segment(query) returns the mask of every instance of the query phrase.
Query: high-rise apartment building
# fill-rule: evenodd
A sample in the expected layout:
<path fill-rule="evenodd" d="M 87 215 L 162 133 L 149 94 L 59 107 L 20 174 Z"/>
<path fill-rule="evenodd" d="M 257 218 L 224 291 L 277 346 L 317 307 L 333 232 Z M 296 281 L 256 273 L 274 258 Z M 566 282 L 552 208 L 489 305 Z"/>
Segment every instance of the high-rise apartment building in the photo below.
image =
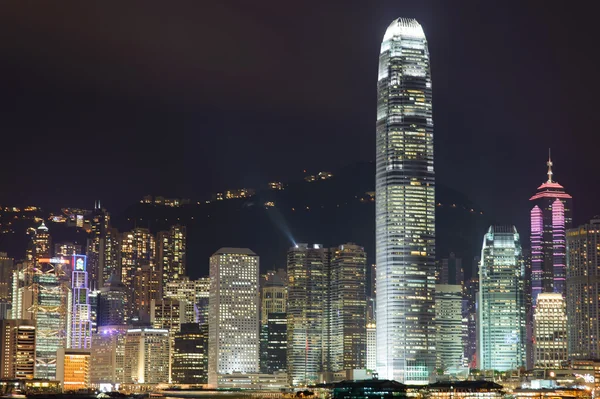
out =
<path fill-rule="evenodd" d="M 533 317 L 534 321 L 533 338 L 534 368 L 551 369 L 561 368 L 563 364 L 568 360 L 567 351 L 567 321 L 565 301 L 561 293 L 539 293 L 537 303 Z"/>
<path fill-rule="evenodd" d="M 429 54 L 425 34 L 417 20 L 400 18 L 391 23 L 384 35 L 379 58 L 378 90 L 376 136 L 376 255 L 377 273 L 377 340 L 378 344 L 377 371 L 380 378 L 390 379 L 409 384 L 425 384 L 434 380 L 435 354 L 434 292 L 435 278 L 435 191 L 433 140 L 432 93 Z"/>
<path fill-rule="evenodd" d="M 463 327 L 462 306 L 462 285 L 439 284 L 435 286 L 435 301 L 436 305 L 435 309 L 436 323 L 436 369 L 441 369 L 445 372 L 451 372 L 462 367 L 464 363 Z"/>
<path fill-rule="evenodd" d="M 127 331 L 130 327 L 123 325 L 106 325 L 98 327 L 98 332 L 93 334 L 91 354 L 91 372 L 90 376 L 91 384 L 95 387 L 103 390 L 112 391 L 116 386 L 125 383 L 125 377 L 124 371 L 125 363 L 125 339 Z"/>
<path fill-rule="evenodd" d="M 165 383 L 169 383 L 170 357 L 169 334 L 168 330 L 163 329 L 143 328 L 129 329 L 126 334 L 125 341 L 125 353 L 124 374 L 125 383 L 154 384 Z"/>
<path fill-rule="evenodd" d="M 68 306 L 67 341 L 67 348 L 74 349 L 91 349 L 92 331 L 91 308 L 89 301 L 88 275 L 86 267 L 86 255 L 73 255 L 71 265 L 72 270 L 71 277 L 71 290 L 69 291 Z"/>
<path fill-rule="evenodd" d="M 0 379 L 33 379 L 35 370 L 36 340 L 35 321 L 31 320 L 10 319 L 0 320 Z"/>
<path fill-rule="evenodd" d="M 135 282 L 136 272 L 143 267 L 147 267 L 151 274 L 152 280 L 157 280 L 160 274 L 157 267 L 156 260 L 156 250 L 155 239 L 148 229 L 142 228 L 136 228 L 130 232 L 123 233 L 120 240 L 121 280 L 126 287 L 130 290 L 132 295 L 135 291 Z M 155 286 L 154 290 L 158 290 L 158 296 L 154 299 L 160 299 L 162 291 L 158 281 L 154 281 L 153 284 Z M 132 310 L 136 310 L 134 306 Z M 133 302 L 133 297 L 130 302 Z"/>
<path fill-rule="evenodd" d="M 568 353 L 570 359 L 600 359 L 600 324 L 598 314 L 600 307 L 600 218 L 596 217 L 587 224 L 568 230 L 567 235 L 568 261 L 566 285 L 567 290 L 566 301 L 568 320 Z"/>
<path fill-rule="evenodd" d="M 362 247 L 352 243 L 348 243 L 331 249 L 331 263 L 329 269 L 329 277 L 328 290 L 329 294 L 328 325 L 328 366 L 330 371 L 336 371 L 360 369 L 366 369 L 366 324 L 367 308 L 366 285 L 366 253 Z"/>
<path fill-rule="evenodd" d="M 97 326 L 123 325 L 126 324 L 128 312 L 126 308 L 128 304 L 127 298 L 128 294 L 127 289 L 124 284 L 120 281 L 119 276 L 113 274 L 108 279 L 98 293 L 97 314 Z"/>
<path fill-rule="evenodd" d="M 481 257 L 478 309 L 478 367 L 483 370 L 496 370 L 500 371 L 513 370 L 524 366 L 526 358 L 525 347 L 526 334 L 525 329 L 525 309 L 523 288 L 524 282 L 524 268 L 519 234 L 514 226 L 491 226 L 484 236 Z"/>
<path fill-rule="evenodd" d="M 553 180 L 552 163 L 550 157 L 547 163 L 548 169 L 548 180 L 539 187 L 536 194 L 529 199 L 534 203 L 530 213 L 531 219 L 531 286 L 533 306 L 535 307 L 538 295 L 543 292 L 553 292 L 565 295 L 566 263 L 566 244 L 565 231 L 572 226 L 572 197 L 564 191 L 564 187 Z"/>
<path fill-rule="evenodd" d="M 159 300 L 162 298 L 158 282 L 160 276 L 158 271 L 148 264 L 145 264 L 136 268 L 133 283 L 133 292 L 131 306 L 132 306 L 131 311 L 132 318 L 144 321 L 148 320 L 150 309 L 150 305 L 153 300 Z"/>
<path fill-rule="evenodd" d="M 287 359 L 288 378 L 292 386 L 305 386 L 317 383 L 319 372 L 326 370 L 328 334 L 327 329 L 328 287 L 328 277 L 330 258 L 330 251 L 319 244 L 310 245 L 306 244 L 298 244 L 288 250 L 287 263 L 288 286 L 287 325 L 288 342 Z"/>
<path fill-rule="evenodd" d="M 161 271 L 163 284 L 181 280 L 185 276 L 186 270 L 186 226 L 174 225 L 167 231 L 162 231 L 157 234 L 157 251 L 158 267 Z"/>
<path fill-rule="evenodd" d="M 208 380 L 207 372 L 208 360 L 208 325 L 201 326 L 197 323 L 184 323 L 174 337 L 174 344 L 173 361 L 171 375 L 173 384 L 190 384 L 194 385 L 201 384 L 207 384 Z"/>
<path fill-rule="evenodd" d="M 246 248 L 222 248 L 211 256 L 210 262 L 209 333 L 209 353 L 208 380 L 209 386 L 218 387 L 218 375 L 230 373 L 257 373 L 259 369 L 259 309 L 258 305 L 259 297 L 259 257 L 253 252 Z"/>
<path fill-rule="evenodd" d="M 12 277 L 14 265 L 14 259 L 10 258 L 6 252 L 0 252 L 0 303 L 10 303 L 12 296 Z"/>

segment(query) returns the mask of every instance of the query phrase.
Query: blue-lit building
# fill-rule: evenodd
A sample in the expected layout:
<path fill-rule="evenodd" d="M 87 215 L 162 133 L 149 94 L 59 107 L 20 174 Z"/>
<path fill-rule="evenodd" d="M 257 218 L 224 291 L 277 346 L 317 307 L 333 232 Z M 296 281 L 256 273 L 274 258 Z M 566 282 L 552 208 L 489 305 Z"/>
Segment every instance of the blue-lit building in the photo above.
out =
<path fill-rule="evenodd" d="M 484 236 L 479 274 L 480 284 L 478 303 L 478 368 L 484 370 L 494 370 L 503 371 L 515 369 L 525 365 L 526 355 L 525 347 L 526 337 L 525 324 L 526 326 L 524 295 L 524 266 L 519 234 L 514 226 L 491 226 Z"/>

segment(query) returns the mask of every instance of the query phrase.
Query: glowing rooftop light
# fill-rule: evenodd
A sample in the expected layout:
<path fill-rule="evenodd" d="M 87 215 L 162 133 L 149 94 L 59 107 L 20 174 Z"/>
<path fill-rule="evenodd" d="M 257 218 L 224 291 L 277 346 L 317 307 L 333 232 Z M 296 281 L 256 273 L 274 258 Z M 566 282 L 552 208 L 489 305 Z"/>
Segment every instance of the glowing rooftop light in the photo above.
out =
<path fill-rule="evenodd" d="M 422 27 L 415 19 L 399 18 L 391 23 L 387 29 L 384 36 L 383 41 L 389 40 L 393 37 L 398 36 L 402 36 L 419 38 L 424 39 L 425 35 Z"/>

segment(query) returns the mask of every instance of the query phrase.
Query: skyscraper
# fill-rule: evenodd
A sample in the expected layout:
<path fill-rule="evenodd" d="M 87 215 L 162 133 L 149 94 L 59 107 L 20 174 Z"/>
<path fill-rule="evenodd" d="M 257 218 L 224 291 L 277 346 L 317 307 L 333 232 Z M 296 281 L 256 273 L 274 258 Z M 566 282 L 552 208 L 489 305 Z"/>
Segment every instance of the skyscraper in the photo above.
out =
<path fill-rule="evenodd" d="M 128 295 L 126 287 L 121 282 L 117 275 L 112 275 L 104 284 L 98 295 L 97 320 L 98 326 L 122 325 L 126 322 L 128 313 L 126 307 L 128 303 L 127 300 Z"/>
<path fill-rule="evenodd" d="M 435 361 L 434 287 L 435 283 L 435 211 L 432 94 L 429 55 L 426 38 L 422 27 L 416 20 L 399 18 L 393 21 L 386 31 L 381 46 L 379 61 L 376 142 L 376 253 L 377 275 L 377 370 L 380 377 L 410 384 L 425 384 L 433 381 Z"/>
<path fill-rule="evenodd" d="M 12 288 L 11 284 L 14 264 L 14 259 L 8 257 L 6 252 L 0 252 L 0 302 L 10 302 L 12 296 L 11 294 Z"/>
<path fill-rule="evenodd" d="M 566 298 L 568 321 L 568 353 L 570 359 L 600 359 L 600 325 L 598 314 L 600 306 L 600 217 L 597 216 L 587 224 L 568 230 L 567 235 L 567 243 L 569 264 L 567 270 L 567 277 L 566 281 L 567 293 Z"/>
<path fill-rule="evenodd" d="M 204 324 L 208 323 L 208 305 L 210 281 L 209 277 L 203 277 L 196 280 L 190 280 L 186 276 L 178 281 L 173 281 L 164 285 L 164 297 L 178 299 L 182 304 L 183 308 L 182 323 L 195 323 Z"/>
<path fill-rule="evenodd" d="M 181 326 L 181 331 L 176 333 L 174 339 L 174 348 L 172 370 L 172 382 L 175 384 L 207 384 L 208 346 L 208 325 L 201 326 L 196 323 L 183 323 Z"/>
<path fill-rule="evenodd" d="M 121 234 L 120 246 L 121 272 L 121 280 L 126 287 L 130 290 L 133 296 L 134 291 L 134 282 L 137 270 L 147 266 L 152 275 L 152 279 L 156 280 L 160 274 L 157 269 L 156 264 L 156 250 L 155 239 L 148 229 L 140 228 L 136 228 L 132 231 Z M 135 300 L 131 297 L 130 304 Z M 163 294 L 160 289 L 158 294 Z M 152 285 L 157 285 L 157 281 Z M 160 299 L 160 295 L 155 298 Z M 136 307 L 132 307 L 133 312 Z"/>
<path fill-rule="evenodd" d="M 34 379 L 35 362 L 36 342 L 35 320 L 21 320 L 14 319 L 10 320 L 0 320 L 0 379 Z"/>
<path fill-rule="evenodd" d="M 436 368 L 449 372 L 455 371 L 463 366 L 464 355 L 463 334 L 462 307 L 462 285 L 437 284 L 435 288 L 436 316 Z"/>
<path fill-rule="evenodd" d="M 185 276 L 186 270 L 186 226 L 174 225 L 167 231 L 162 231 L 157 234 L 157 251 L 158 267 L 161 271 L 163 284 L 180 280 Z"/>
<path fill-rule="evenodd" d="M 219 374 L 238 373 L 259 373 L 259 311 L 258 307 L 259 293 L 258 287 L 259 279 L 259 257 L 253 252 L 246 248 L 222 248 L 210 257 L 209 335 L 209 353 L 208 384 L 213 387 L 217 387 Z"/>
<path fill-rule="evenodd" d="M 125 336 L 129 327 L 121 325 L 122 326 L 100 326 L 97 333 L 93 333 L 91 356 L 91 384 L 102 389 L 112 390 L 116 384 L 124 384 L 125 346 Z"/>
<path fill-rule="evenodd" d="M 264 363 L 264 372 L 270 374 L 287 369 L 287 317 L 286 313 L 270 312 L 268 314 L 268 318 L 266 326 L 267 334 L 266 355 Z"/>
<path fill-rule="evenodd" d="M 360 369 L 366 369 L 366 324 L 367 308 L 366 285 L 366 253 L 363 247 L 352 243 L 348 243 L 331 249 L 331 264 L 329 270 L 329 308 L 328 312 L 329 322 L 328 341 L 327 345 L 329 354 L 329 371 L 336 371 Z"/>
<path fill-rule="evenodd" d="M 147 328 L 129 329 L 126 334 L 125 341 L 125 350 L 124 377 L 125 383 L 156 384 L 169 382 L 169 372 L 170 368 L 169 359 L 169 335 L 168 330 Z"/>
<path fill-rule="evenodd" d="M 72 261 L 71 268 L 72 266 L 71 290 L 69 291 L 68 312 L 67 337 L 67 348 L 78 349 L 91 349 L 92 332 L 91 307 L 89 301 L 88 274 L 86 270 L 86 255 L 75 255 L 71 257 Z"/>
<path fill-rule="evenodd" d="M 533 342 L 534 364 L 534 368 L 560 368 L 563 362 L 567 362 L 567 318 L 564 297 L 559 293 L 539 293 L 534 316 Z"/>
<path fill-rule="evenodd" d="M 491 226 L 484 236 L 482 250 L 480 272 L 480 285 L 478 305 L 478 367 L 483 370 L 494 370 L 503 371 L 516 369 L 525 365 L 526 354 L 525 349 L 526 334 L 525 329 L 525 309 L 523 287 L 524 268 L 519 234 L 514 226 Z"/>
<path fill-rule="evenodd" d="M 289 383 L 294 386 L 304 386 L 317 383 L 319 372 L 326 370 L 327 352 L 327 314 L 328 302 L 327 298 L 328 278 L 328 271 L 330 259 L 330 251 L 319 244 L 310 245 L 306 244 L 298 244 L 288 250 L 287 268 L 288 284 L 287 328 L 288 339 L 287 364 Z"/>
<path fill-rule="evenodd" d="M 571 211 L 572 207 L 572 197 L 564 191 L 564 187 L 553 180 L 552 163 L 550 157 L 547 162 L 548 170 L 548 180 L 539 187 L 536 194 L 529 199 L 534 205 L 531 211 L 531 262 L 532 266 L 531 275 L 531 286 L 533 306 L 535 307 L 538 295 L 543 292 L 553 292 L 565 295 L 566 261 L 566 240 L 565 235 L 566 229 L 570 228 L 572 223 Z"/>

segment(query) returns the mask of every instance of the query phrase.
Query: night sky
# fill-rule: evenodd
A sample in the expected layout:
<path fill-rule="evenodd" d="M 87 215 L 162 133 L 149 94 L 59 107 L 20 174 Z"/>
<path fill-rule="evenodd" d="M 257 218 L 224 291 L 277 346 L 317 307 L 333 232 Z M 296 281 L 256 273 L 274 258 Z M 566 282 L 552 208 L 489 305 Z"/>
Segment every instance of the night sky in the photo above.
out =
<path fill-rule="evenodd" d="M 148 193 L 170 197 L 204 198 L 216 190 L 257 185 L 273 179 L 283 180 L 302 171 L 333 170 L 355 162 L 374 160 L 377 64 L 380 43 L 388 23 L 399 16 L 418 18 L 428 37 L 432 68 L 437 180 L 458 190 L 505 222 L 527 227 L 528 199 L 545 179 L 548 146 L 552 148 L 556 179 L 574 196 L 575 223 L 581 223 L 600 212 L 600 172 L 597 165 L 600 127 L 597 16 L 581 2 L 515 1 L 398 1 L 354 2 L 208 1 L 181 2 L 5 2 L 0 18 L 0 129 L 1 135 L 0 204 L 91 207 L 96 198 L 111 210 L 120 210 Z"/>

